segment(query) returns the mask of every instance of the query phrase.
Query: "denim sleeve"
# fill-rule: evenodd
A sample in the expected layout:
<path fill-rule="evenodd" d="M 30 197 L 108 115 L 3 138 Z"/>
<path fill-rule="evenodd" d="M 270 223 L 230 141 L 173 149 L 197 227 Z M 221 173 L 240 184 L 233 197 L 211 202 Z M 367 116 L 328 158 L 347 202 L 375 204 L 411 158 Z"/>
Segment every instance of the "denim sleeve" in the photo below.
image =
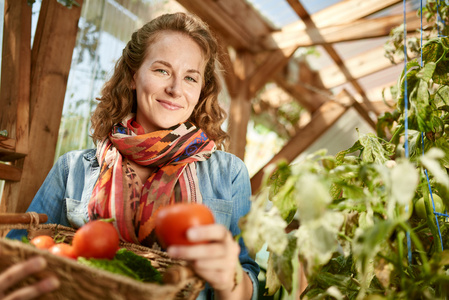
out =
<path fill-rule="evenodd" d="M 31 203 L 26 212 L 35 212 L 48 215 L 48 219 L 47 223 L 54 224 L 59 224 L 69 226 L 66 215 L 65 197 L 64 196 L 65 194 L 68 170 L 67 155 L 62 155 L 52 168 Z M 20 239 L 27 234 L 26 230 L 11 230 L 7 235 L 8 238 L 15 239 Z"/>
<path fill-rule="evenodd" d="M 251 195 L 251 186 L 248 171 L 244 163 L 238 158 L 234 156 L 232 167 L 233 180 L 232 185 L 233 212 L 230 230 L 234 236 L 240 234 L 239 222 L 240 218 L 244 216 L 249 212 L 251 203 L 250 199 Z M 241 248 L 241 252 L 239 258 L 243 269 L 249 276 L 253 284 L 253 292 L 252 299 L 254 300 L 258 299 L 258 285 L 259 287 L 258 275 L 260 271 L 259 265 L 251 258 L 242 238 L 239 239 L 239 244 Z"/>

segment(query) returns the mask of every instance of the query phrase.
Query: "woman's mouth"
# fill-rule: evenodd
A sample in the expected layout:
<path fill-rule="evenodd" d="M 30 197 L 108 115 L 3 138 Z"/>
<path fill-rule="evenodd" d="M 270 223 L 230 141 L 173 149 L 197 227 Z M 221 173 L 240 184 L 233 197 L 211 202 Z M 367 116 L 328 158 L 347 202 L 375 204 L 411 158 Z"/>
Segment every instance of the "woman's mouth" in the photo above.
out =
<path fill-rule="evenodd" d="M 180 104 L 179 106 L 179 104 L 164 100 L 157 100 L 163 107 L 169 110 L 177 110 L 183 108 Z"/>

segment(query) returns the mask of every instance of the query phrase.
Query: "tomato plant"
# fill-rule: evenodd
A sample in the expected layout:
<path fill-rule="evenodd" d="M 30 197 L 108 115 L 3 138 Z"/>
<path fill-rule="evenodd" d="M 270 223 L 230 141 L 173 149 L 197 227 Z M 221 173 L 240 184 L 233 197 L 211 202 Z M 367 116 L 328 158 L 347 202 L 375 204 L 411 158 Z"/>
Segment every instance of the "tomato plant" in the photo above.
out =
<path fill-rule="evenodd" d="M 63 243 L 58 243 L 49 248 L 48 251 L 53 254 L 58 256 L 65 257 L 73 259 L 76 259 L 77 257 L 76 253 L 75 253 L 74 249 L 71 245 Z"/>
<path fill-rule="evenodd" d="M 414 206 L 414 212 L 415 210 L 417 216 L 422 219 L 426 219 L 426 212 L 424 200 L 424 197 L 422 197 L 418 200 L 417 200 Z M 435 194 L 432 194 L 433 198 L 433 201 L 435 205 L 435 212 L 442 213 L 444 213 L 445 209 L 445 207 L 441 198 L 441 197 Z M 429 194 L 428 198 L 429 208 L 433 209 L 432 199 L 431 198 Z"/>
<path fill-rule="evenodd" d="M 76 255 L 87 258 L 96 258 L 113 259 L 119 247 L 119 242 L 120 242 L 118 233 L 112 223 L 101 220 L 94 220 L 84 225 L 76 231 L 72 242 Z"/>
<path fill-rule="evenodd" d="M 189 245 L 194 244 L 187 239 L 186 233 L 189 228 L 193 226 L 205 225 L 214 223 L 214 217 L 211 211 L 206 205 L 199 204 L 180 203 L 160 208 L 157 212 L 155 218 L 156 227 L 155 228 L 156 234 L 163 247 L 167 247 L 171 245 Z"/>
<path fill-rule="evenodd" d="M 46 235 L 39 235 L 41 236 L 37 236 L 32 239 L 31 239 L 30 243 L 36 247 L 36 248 L 43 249 L 48 249 L 56 244 L 55 243 L 54 239 L 50 236 Z"/>

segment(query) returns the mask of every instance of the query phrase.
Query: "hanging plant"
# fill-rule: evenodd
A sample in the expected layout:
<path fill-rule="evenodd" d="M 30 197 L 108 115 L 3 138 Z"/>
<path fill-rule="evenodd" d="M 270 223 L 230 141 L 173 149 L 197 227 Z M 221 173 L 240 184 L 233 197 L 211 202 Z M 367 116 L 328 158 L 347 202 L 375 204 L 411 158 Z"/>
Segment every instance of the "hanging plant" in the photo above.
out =
<path fill-rule="evenodd" d="M 251 252 L 255 254 L 266 244 L 269 255 L 266 276 L 268 294 L 272 295 L 282 287 L 292 300 L 298 292 L 298 269 L 300 264 L 304 266 L 309 287 L 301 294 L 302 299 L 446 299 L 449 295 L 449 245 L 447 217 L 444 213 L 449 207 L 449 44 L 449 38 L 439 37 L 428 40 L 422 47 L 422 64 L 416 60 L 410 61 L 398 80 L 397 106 L 395 111 L 379 118 L 378 134 L 362 134 L 352 147 L 333 156 L 326 155 L 324 150 L 314 153 L 299 163 L 290 165 L 282 161 L 267 171 L 261 191 L 253 197 L 252 209 L 241 221 L 242 235 Z M 298 228 L 288 232 L 287 227 L 295 219 L 299 224 Z M 438 212 L 434 210 L 436 202 L 445 209 Z M 447 4 L 441 3 L 438 9 L 447 11 Z M 387 128 L 391 133 L 391 139 L 385 140 Z M 405 144 L 405 132 L 408 138 Z"/>

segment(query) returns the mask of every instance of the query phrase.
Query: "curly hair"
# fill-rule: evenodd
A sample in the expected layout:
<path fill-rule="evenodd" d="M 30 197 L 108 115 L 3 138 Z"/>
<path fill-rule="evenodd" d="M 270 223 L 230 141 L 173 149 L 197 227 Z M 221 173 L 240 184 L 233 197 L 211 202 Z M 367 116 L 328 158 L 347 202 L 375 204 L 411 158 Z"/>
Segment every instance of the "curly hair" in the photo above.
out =
<path fill-rule="evenodd" d="M 173 31 L 180 32 L 189 36 L 199 45 L 207 62 L 204 73 L 204 80 L 198 103 L 189 119 L 194 124 L 205 132 L 210 139 L 215 141 L 219 148 L 224 148 L 229 135 L 220 128 L 226 117 L 226 112 L 219 106 L 218 95 L 222 89 L 218 73 L 220 68 L 218 57 L 218 43 L 206 23 L 194 16 L 183 13 L 175 13 L 162 15 L 149 22 L 132 34 L 131 40 L 126 45 L 121 56 L 116 63 L 112 76 L 103 86 L 99 102 L 91 118 L 92 137 L 95 143 L 102 140 L 108 136 L 114 124 L 118 123 L 131 112 L 135 112 L 137 107 L 136 92 L 132 87 L 133 77 L 142 64 L 152 43 L 165 31 Z"/>

